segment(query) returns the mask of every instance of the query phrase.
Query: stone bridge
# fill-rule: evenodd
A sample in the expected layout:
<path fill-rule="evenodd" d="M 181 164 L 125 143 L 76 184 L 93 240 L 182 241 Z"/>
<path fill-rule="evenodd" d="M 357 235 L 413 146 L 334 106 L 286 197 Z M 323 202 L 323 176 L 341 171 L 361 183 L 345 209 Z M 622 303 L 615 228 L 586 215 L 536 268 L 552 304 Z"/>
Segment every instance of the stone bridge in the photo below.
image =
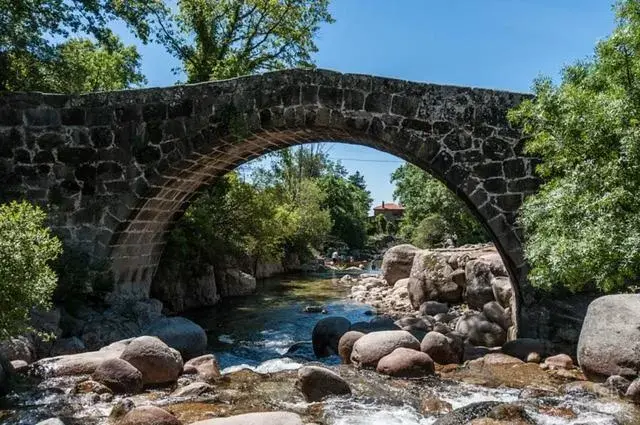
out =
<path fill-rule="evenodd" d="M 332 141 L 364 145 L 393 154 L 429 172 L 456 193 L 491 234 L 517 287 L 519 305 L 525 307 L 536 302 L 526 278 L 527 266 L 523 257 L 522 234 L 516 223 L 516 214 L 525 196 L 536 191 L 540 182 L 534 175 L 535 160 L 524 153 L 521 133 L 509 125 L 505 114 L 527 96 L 522 94 L 471 88 L 436 85 L 319 70 L 288 70 L 222 81 L 172 87 L 77 95 L 29 93 L 7 93 L 0 95 L 0 201 L 23 198 L 48 206 L 53 229 L 68 244 L 91 254 L 93 258 L 110 260 L 116 283 L 114 295 L 127 298 L 146 298 L 169 232 L 196 191 L 243 163 L 274 150 L 309 142 Z"/>

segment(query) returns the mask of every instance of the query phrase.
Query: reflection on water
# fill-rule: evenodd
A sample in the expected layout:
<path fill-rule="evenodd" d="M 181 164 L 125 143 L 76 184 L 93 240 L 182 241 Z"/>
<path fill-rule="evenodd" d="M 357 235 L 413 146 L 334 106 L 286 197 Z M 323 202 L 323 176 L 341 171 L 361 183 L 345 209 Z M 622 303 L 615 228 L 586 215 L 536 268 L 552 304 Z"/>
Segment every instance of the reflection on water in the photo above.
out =
<path fill-rule="evenodd" d="M 240 365 L 257 366 L 264 361 L 282 358 L 295 343 L 294 352 L 287 355 L 299 360 L 315 360 L 310 344 L 312 330 L 317 321 L 330 316 L 343 316 L 352 322 L 365 321 L 371 319 L 364 313 L 370 310 L 369 306 L 344 299 L 348 293 L 348 289 L 338 283 L 336 279 L 324 277 L 297 277 L 272 279 L 259 282 L 256 294 L 244 297 L 228 298 L 218 305 L 211 308 L 191 312 L 188 317 L 200 325 L 207 331 L 210 351 L 215 353 L 222 369 Z M 303 312 L 304 307 L 310 305 L 322 305 L 328 314 Z M 335 356 L 324 361 L 330 364 L 338 363 L 339 359 Z"/>

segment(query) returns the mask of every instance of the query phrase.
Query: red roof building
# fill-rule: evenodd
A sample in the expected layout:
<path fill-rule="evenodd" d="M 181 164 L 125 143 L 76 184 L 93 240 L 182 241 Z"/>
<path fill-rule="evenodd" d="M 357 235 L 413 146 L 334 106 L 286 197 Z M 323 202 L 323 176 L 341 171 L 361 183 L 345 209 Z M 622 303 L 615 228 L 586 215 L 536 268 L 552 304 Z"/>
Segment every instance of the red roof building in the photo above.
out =
<path fill-rule="evenodd" d="M 388 219 L 392 219 L 396 220 L 402 217 L 404 213 L 404 208 L 400 205 L 393 203 L 385 203 L 383 200 L 382 204 L 373 208 L 374 216 L 383 215 Z"/>

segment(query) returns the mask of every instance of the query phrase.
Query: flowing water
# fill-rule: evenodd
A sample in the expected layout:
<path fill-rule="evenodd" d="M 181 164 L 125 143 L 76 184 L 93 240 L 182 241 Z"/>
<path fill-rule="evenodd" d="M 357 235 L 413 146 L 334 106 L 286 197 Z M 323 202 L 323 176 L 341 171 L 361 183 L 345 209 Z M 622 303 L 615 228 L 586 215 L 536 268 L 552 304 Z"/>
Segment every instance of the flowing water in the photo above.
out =
<path fill-rule="evenodd" d="M 369 306 L 352 302 L 346 299 L 349 288 L 339 284 L 336 279 L 326 276 L 303 278 L 303 277 L 271 279 L 260 282 L 256 294 L 244 297 L 226 299 L 223 304 L 212 308 L 193 312 L 187 316 L 207 331 L 210 351 L 216 354 L 221 367 L 225 371 L 230 371 L 245 367 L 254 368 L 267 361 L 271 361 L 261 369 L 266 372 L 269 366 L 276 367 L 280 363 L 283 367 L 294 362 L 290 360 L 309 361 L 316 360 L 311 349 L 311 335 L 313 327 L 322 318 L 332 316 L 345 317 L 353 323 L 371 319 Z M 303 310 L 309 306 L 322 308 L 324 312 L 308 313 Z M 336 364 L 340 361 L 336 355 L 322 361 L 328 364 Z M 291 347 L 296 351 L 287 354 Z"/>
<path fill-rule="evenodd" d="M 137 405 L 154 404 L 164 407 L 180 418 L 185 425 L 212 416 L 223 416 L 261 410 L 288 410 L 301 414 L 306 422 L 324 423 L 328 425 L 430 425 L 436 423 L 437 416 L 420 413 L 421 399 L 427 395 L 448 403 L 455 409 L 473 403 L 490 401 L 519 402 L 524 405 L 531 423 L 542 425 L 640 425 L 640 414 L 637 409 L 616 399 L 605 399 L 583 392 L 572 394 L 555 392 L 526 397 L 521 390 L 504 387 L 491 388 L 435 377 L 413 380 L 391 379 L 373 372 L 338 364 L 337 356 L 319 360 L 335 368 L 352 387 L 352 397 L 331 398 L 318 405 L 304 402 L 295 387 L 296 369 L 309 362 L 317 362 L 311 347 L 311 332 L 318 320 L 331 316 L 342 316 L 354 322 L 371 320 L 370 307 L 346 299 L 350 288 L 340 285 L 336 277 L 323 276 L 312 278 L 281 278 L 261 282 L 255 295 L 230 299 L 212 308 L 191 312 L 187 316 L 202 326 L 208 333 L 210 350 L 219 360 L 225 379 L 216 384 L 214 394 L 186 400 L 171 395 L 173 388 L 152 389 L 129 398 Z M 75 394 L 70 390 L 78 378 L 54 378 L 30 387 L 22 393 L 11 395 L 0 408 L 0 423 L 30 425 L 48 417 L 59 416 L 69 425 L 100 425 L 109 423 L 108 416 L 115 402 L 124 398 L 118 395 L 111 401 L 100 400 L 94 395 Z M 304 311 L 307 306 L 322 307 L 326 312 L 308 313 Z M 446 422 L 453 424 L 466 422 Z"/>

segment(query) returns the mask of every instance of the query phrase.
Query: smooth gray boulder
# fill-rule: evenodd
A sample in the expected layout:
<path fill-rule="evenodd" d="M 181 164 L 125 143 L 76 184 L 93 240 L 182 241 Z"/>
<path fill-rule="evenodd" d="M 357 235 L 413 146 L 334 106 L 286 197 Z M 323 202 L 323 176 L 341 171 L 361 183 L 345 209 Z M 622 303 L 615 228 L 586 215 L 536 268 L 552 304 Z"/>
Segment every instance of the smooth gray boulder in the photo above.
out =
<path fill-rule="evenodd" d="M 406 278 L 410 275 L 416 253 L 420 251 L 417 247 L 409 244 L 401 244 L 393 247 L 386 251 L 383 257 L 383 261 L 381 267 L 382 278 L 387 281 L 387 285 L 393 286 L 398 280 Z"/>
<path fill-rule="evenodd" d="M 578 363 L 587 377 L 591 380 L 604 380 L 611 375 L 618 375 L 630 378 L 637 376 L 640 369 L 640 295 L 634 294 L 606 295 L 596 299 L 589 305 L 579 338 L 577 353 Z"/>
<path fill-rule="evenodd" d="M 185 361 L 197 357 L 206 353 L 207 349 L 207 336 L 203 328 L 190 320 L 183 317 L 165 317 L 154 322 L 142 332 L 145 335 L 157 337 L 167 345 L 179 351 Z"/>
<path fill-rule="evenodd" d="M 165 344 L 159 338 L 148 336 L 143 336 L 134 339 L 126 346 L 120 358 L 128 362 L 142 373 L 143 381 L 145 385 L 151 385 L 175 382 L 183 369 L 183 361 L 179 352 Z"/>
<path fill-rule="evenodd" d="M 351 362 L 357 367 L 368 367 L 375 368 L 379 360 L 385 356 L 392 353 L 396 348 L 408 348 L 416 350 L 420 350 L 420 342 L 410 333 L 406 331 L 398 330 L 396 331 L 387 331 L 373 332 L 365 335 L 358 339 L 354 344 L 351 356 Z"/>
<path fill-rule="evenodd" d="M 336 373 L 326 368 L 315 366 L 305 366 L 298 370 L 297 380 L 295 385 L 298 390 L 302 392 L 307 402 L 317 402 L 329 396 L 334 396 L 347 395 L 351 394 L 351 390 L 347 382 Z"/>

